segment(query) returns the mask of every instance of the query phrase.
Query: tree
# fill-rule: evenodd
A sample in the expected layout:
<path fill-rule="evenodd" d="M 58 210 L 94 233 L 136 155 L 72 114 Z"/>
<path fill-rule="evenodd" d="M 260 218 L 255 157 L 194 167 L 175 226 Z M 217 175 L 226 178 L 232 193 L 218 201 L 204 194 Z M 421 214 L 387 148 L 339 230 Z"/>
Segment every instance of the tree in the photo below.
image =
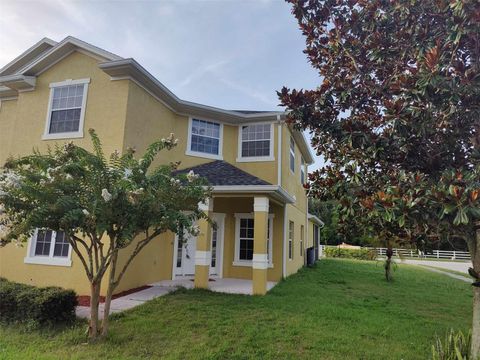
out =
<path fill-rule="evenodd" d="M 89 339 L 95 339 L 100 335 L 105 336 L 108 331 L 110 304 L 113 293 L 132 261 L 151 241 L 167 231 L 196 234 L 195 220 L 207 217 L 198 207 L 198 203 L 206 201 L 211 193 L 204 180 L 191 172 L 187 175 L 175 175 L 178 163 L 153 167 L 152 163 L 160 151 L 173 148 L 177 142 L 173 135 L 151 144 L 140 159 L 135 159 L 135 150 L 129 149 L 121 156 L 116 150 L 108 159 L 104 156 L 100 141 L 94 131 L 90 130 L 94 151 L 90 152 L 72 143 L 58 146 L 44 154 L 34 151 L 33 155 L 7 161 L 0 176 L 0 205 L 3 213 L 0 224 L 0 237 L 2 244 L 25 241 L 37 229 L 47 229 L 64 232 L 70 245 L 82 264 L 91 287 L 91 317 L 89 329 Z M 99 324 L 99 299 L 102 280 L 108 272 L 108 286 L 105 301 L 103 323 Z M 118 261 L 120 251 L 126 254 L 126 260 L 120 267 Z"/>
<path fill-rule="evenodd" d="M 376 231 L 385 231 L 378 236 L 393 236 L 404 241 L 415 242 L 419 239 L 461 239 L 466 242 L 471 254 L 473 266 L 470 272 L 475 279 L 474 286 L 472 346 L 472 357 L 477 358 L 480 354 L 480 234 L 479 185 L 480 173 L 480 2 L 476 0 L 404 0 L 400 1 L 330 0 L 320 1 L 288 0 L 293 6 L 292 11 L 306 39 L 305 54 L 323 79 L 319 87 L 313 90 L 292 90 L 284 88 L 278 93 L 282 103 L 289 111 L 289 120 L 298 128 L 311 130 L 313 137 L 313 145 L 326 161 L 326 166 L 310 175 L 311 193 L 323 199 L 338 199 L 340 218 L 371 226 Z"/>

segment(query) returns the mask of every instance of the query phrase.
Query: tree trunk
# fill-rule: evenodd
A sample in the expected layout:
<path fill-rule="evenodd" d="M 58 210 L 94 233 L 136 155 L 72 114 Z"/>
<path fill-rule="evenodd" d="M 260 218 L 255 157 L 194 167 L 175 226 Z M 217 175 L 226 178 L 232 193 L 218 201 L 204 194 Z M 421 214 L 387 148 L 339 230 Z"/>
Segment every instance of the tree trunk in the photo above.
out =
<path fill-rule="evenodd" d="M 478 359 L 480 355 L 480 287 L 476 286 L 473 286 L 473 304 L 472 327 L 471 354 L 471 359 Z M 474 271 L 478 274 L 480 274 L 480 222 L 476 222 L 476 234 L 475 239 L 470 249 L 473 267 Z M 476 278 L 474 282 L 478 282 L 480 279 Z"/>
<path fill-rule="evenodd" d="M 98 333 L 99 312 L 100 292 L 100 282 L 92 282 L 91 285 L 90 308 L 90 313 L 89 336 L 89 340 L 96 340 Z"/>
<path fill-rule="evenodd" d="M 387 282 L 390 282 L 392 280 L 391 271 L 392 258 L 393 254 L 393 249 L 389 246 L 386 251 L 386 259 L 384 267 L 385 269 L 385 275 Z"/>
<path fill-rule="evenodd" d="M 117 284 L 115 280 L 116 267 L 118 255 L 118 251 L 115 251 L 112 255 L 112 259 L 111 263 L 108 287 L 104 305 L 104 314 L 102 323 L 102 327 L 101 336 L 104 337 L 107 335 L 109 327 L 109 318 L 111 302 L 113 294 Z"/>

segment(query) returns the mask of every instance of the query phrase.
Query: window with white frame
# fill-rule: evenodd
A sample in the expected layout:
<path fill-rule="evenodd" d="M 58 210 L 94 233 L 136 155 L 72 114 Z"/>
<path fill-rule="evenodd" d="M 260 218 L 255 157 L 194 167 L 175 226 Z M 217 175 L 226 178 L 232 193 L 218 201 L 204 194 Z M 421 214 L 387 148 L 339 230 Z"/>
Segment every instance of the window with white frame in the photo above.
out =
<path fill-rule="evenodd" d="M 293 250 L 294 234 L 294 222 L 290 221 L 289 222 L 289 234 L 288 247 L 288 251 L 289 259 L 292 260 L 293 258 Z"/>
<path fill-rule="evenodd" d="M 253 214 L 235 214 L 236 220 L 236 235 L 235 250 L 234 265 L 243 266 L 251 266 L 254 252 L 254 218 Z M 267 232 L 267 258 L 270 265 L 272 265 L 272 247 L 273 243 L 272 239 L 273 233 L 273 214 L 270 214 L 268 219 Z"/>
<path fill-rule="evenodd" d="M 187 154 L 203 156 L 216 158 L 221 157 L 222 150 L 221 149 L 222 144 L 221 140 L 222 134 L 222 126 L 221 124 L 209 121 L 197 119 L 190 119 L 188 145 Z"/>
<path fill-rule="evenodd" d="M 305 174 L 305 162 L 303 158 L 304 157 L 301 157 L 301 161 L 300 176 L 301 184 L 305 184 L 305 179 L 306 181 Z"/>
<path fill-rule="evenodd" d="M 71 253 L 70 245 L 64 232 L 57 232 L 46 229 L 37 229 L 30 240 L 28 254 L 24 261 L 27 263 L 32 263 L 56 265 L 71 266 L 71 261 L 70 259 Z"/>
<path fill-rule="evenodd" d="M 273 123 L 266 123 L 264 124 L 256 124 L 242 125 L 240 129 L 239 159 L 246 158 L 250 159 L 254 158 L 267 160 L 271 160 L 273 156 Z"/>
<path fill-rule="evenodd" d="M 50 84 L 51 89 L 50 93 L 49 108 L 47 116 L 47 121 L 44 138 L 58 138 L 79 137 L 83 137 L 83 123 L 85 112 L 86 99 L 89 79 L 82 79 L 80 80 L 68 80 L 63 82 Z"/>
<path fill-rule="evenodd" d="M 289 160 L 290 170 L 293 172 L 295 172 L 295 142 L 292 136 L 290 138 L 290 155 Z"/>

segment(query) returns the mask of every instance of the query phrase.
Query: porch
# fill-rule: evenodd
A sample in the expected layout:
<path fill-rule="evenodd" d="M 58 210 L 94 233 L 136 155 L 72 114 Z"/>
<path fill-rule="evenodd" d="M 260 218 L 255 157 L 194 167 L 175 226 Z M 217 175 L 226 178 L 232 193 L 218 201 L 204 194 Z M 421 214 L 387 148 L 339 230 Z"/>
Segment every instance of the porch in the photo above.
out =
<path fill-rule="evenodd" d="M 253 294 L 253 281 L 251 280 L 230 278 L 210 278 L 207 287 L 210 291 L 222 293 L 234 294 L 251 295 Z M 150 285 L 155 287 L 170 288 L 178 288 L 183 287 L 189 289 L 194 288 L 194 276 L 188 276 L 184 277 L 178 277 L 174 280 L 164 280 Z M 278 282 L 267 281 L 267 291 L 270 291 Z"/>

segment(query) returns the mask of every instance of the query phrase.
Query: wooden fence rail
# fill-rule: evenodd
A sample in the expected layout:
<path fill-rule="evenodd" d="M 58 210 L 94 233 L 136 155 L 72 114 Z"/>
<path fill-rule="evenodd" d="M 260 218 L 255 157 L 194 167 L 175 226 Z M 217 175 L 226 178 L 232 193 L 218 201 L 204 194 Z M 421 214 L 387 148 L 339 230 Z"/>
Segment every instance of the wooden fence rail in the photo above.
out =
<path fill-rule="evenodd" d="M 470 256 L 469 252 L 461 251 L 432 250 L 424 253 L 416 249 L 412 249 L 394 248 L 393 250 L 395 258 L 396 257 L 425 258 L 426 259 L 437 259 L 460 260 L 470 260 Z M 368 249 L 375 249 L 379 256 L 385 256 L 387 248 L 377 248 L 365 247 Z M 323 254 L 323 250 L 326 248 L 336 248 L 336 246 L 330 245 L 322 245 L 321 253 Z"/>

